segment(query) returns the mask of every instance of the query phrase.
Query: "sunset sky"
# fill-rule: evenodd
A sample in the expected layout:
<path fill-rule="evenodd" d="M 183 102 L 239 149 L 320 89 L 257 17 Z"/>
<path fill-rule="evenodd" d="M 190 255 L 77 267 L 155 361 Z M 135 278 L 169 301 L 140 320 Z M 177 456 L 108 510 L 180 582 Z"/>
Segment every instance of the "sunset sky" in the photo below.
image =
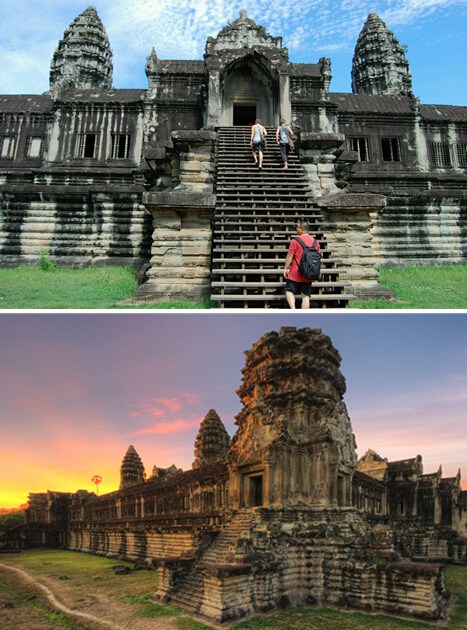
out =
<path fill-rule="evenodd" d="M 193 460 L 193 444 L 200 422 L 211 407 L 217 411 L 232 436 L 235 416 L 241 409 L 235 390 L 239 389 L 245 352 L 266 332 L 288 326 L 320 328 L 330 336 L 343 359 L 341 368 L 347 382 L 346 402 L 357 441 L 359 457 L 370 447 L 391 461 L 422 454 L 425 473 L 436 471 L 441 463 L 444 476 L 453 476 L 461 466 L 467 490 L 467 360 L 467 314 L 281 313 L 191 313 L 45 313 L 0 315 L 0 507 L 13 507 L 25 502 L 30 491 L 94 489 L 90 478 L 97 473 L 103 477 L 100 493 L 110 492 L 118 487 L 120 463 L 129 444 L 134 444 L 149 474 L 153 466 L 190 468 Z"/>
<path fill-rule="evenodd" d="M 227 23 L 237 19 L 241 9 L 273 36 L 282 38 L 292 63 L 317 63 L 320 57 L 330 57 L 332 62 L 332 92 L 350 92 L 352 58 L 357 38 L 370 12 L 376 11 L 406 49 L 412 75 L 414 93 L 424 103 L 465 105 L 467 101 L 467 83 L 465 79 L 465 45 L 467 26 L 467 0 L 306 0 L 128 0 L 0 0 L 0 57 L 2 61 L 0 80 L 0 93 L 36 94 L 48 90 L 50 63 L 55 50 L 66 29 L 90 4 L 94 5 L 105 28 L 113 51 L 114 83 L 115 88 L 146 88 L 145 63 L 154 46 L 160 59 L 202 59 L 207 38 L 216 36 Z"/>

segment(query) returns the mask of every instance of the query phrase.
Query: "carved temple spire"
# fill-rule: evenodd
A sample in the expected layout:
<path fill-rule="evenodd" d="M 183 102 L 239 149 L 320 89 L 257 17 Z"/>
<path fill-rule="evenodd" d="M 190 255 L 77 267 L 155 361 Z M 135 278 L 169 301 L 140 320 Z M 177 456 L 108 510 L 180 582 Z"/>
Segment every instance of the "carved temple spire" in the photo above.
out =
<path fill-rule="evenodd" d="M 55 94 L 60 87 L 71 87 L 81 89 L 110 88 L 112 84 L 112 54 L 106 31 L 94 7 L 90 6 L 73 21 L 60 41 L 52 59 L 50 73 L 50 91 Z"/>
<path fill-rule="evenodd" d="M 237 431 L 232 439 L 227 462 L 231 471 L 230 494 L 232 507 L 250 503 L 249 492 L 253 493 L 261 486 L 255 505 L 345 505 L 350 501 L 350 480 L 357 462 L 355 440 L 343 396 L 345 392 L 345 380 L 340 370 L 341 358 L 330 339 L 319 329 L 284 327 L 278 332 L 267 333 L 247 352 L 242 382 L 238 392 L 243 408 L 236 417 Z M 242 479 L 246 475 L 251 474 L 252 479 Z"/>
<path fill-rule="evenodd" d="M 144 467 L 140 458 L 133 445 L 130 445 L 122 461 L 120 472 L 120 489 L 130 487 L 144 482 Z"/>
<path fill-rule="evenodd" d="M 352 92 L 357 93 L 399 95 L 412 96 L 412 82 L 408 62 L 405 56 L 404 49 L 394 35 L 388 28 L 382 19 L 375 13 L 370 13 L 364 26 L 358 38 L 354 53 L 352 68 Z"/>
<path fill-rule="evenodd" d="M 230 439 L 224 425 L 215 410 L 210 409 L 201 423 L 195 442 L 195 460 L 192 465 L 193 469 L 202 467 L 204 465 L 224 460 L 227 455 L 230 443 Z"/>

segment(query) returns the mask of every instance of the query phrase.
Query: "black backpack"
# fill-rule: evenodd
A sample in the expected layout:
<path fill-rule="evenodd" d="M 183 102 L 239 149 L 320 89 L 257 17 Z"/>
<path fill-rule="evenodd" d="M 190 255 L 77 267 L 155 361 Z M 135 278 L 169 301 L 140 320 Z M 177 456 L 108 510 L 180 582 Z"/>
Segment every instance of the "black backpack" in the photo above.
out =
<path fill-rule="evenodd" d="M 302 246 L 303 250 L 302 258 L 298 267 L 301 275 L 308 280 L 318 280 L 320 275 L 320 270 L 321 256 L 316 247 L 316 239 L 313 239 L 313 242 L 311 246 L 307 246 L 298 236 L 293 238 Z"/>

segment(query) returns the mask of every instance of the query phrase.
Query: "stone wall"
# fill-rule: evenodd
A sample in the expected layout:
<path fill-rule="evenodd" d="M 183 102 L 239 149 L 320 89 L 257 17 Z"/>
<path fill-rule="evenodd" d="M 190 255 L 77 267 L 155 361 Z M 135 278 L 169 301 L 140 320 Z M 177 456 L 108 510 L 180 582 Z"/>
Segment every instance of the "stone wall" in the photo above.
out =
<path fill-rule="evenodd" d="M 20 264 L 37 262 L 42 251 L 57 262 L 69 266 L 79 266 L 91 264 L 112 264 L 131 265 L 138 269 L 148 257 L 150 216 L 141 202 L 141 191 L 131 192 L 126 186 L 119 194 L 117 185 L 106 191 L 98 187 L 94 192 L 91 187 L 84 191 L 49 187 L 27 186 L 1 187 L 0 194 L 0 252 L 3 266 L 15 266 Z"/>
<path fill-rule="evenodd" d="M 411 195 L 392 195 L 388 197 L 385 209 L 376 215 L 371 231 L 376 265 L 385 266 L 458 264 L 465 264 L 467 260 L 467 197 L 465 191 L 433 191 Z"/>

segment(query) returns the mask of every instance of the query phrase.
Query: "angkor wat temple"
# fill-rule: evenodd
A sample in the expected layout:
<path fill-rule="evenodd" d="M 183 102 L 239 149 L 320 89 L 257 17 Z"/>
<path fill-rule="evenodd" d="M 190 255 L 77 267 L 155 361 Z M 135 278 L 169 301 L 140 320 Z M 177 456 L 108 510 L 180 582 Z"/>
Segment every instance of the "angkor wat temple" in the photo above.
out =
<path fill-rule="evenodd" d="M 436 619 L 446 616 L 447 595 L 443 580 L 445 562 L 467 562 L 467 491 L 461 491 L 460 476 L 444 479 L 440 471 L 424 475 L 421 457 L 391 463 L 370 450 L 357 461 L 355 439 L 343 396 L 347 385 L 340 370 L 341 358 L 328 337 L 316 329 L 287 327 L 264 335 L 247 353 L 242 382 L 238 392 L 243 407 L 236 418 L 237 431 L 231 440 L 217 412 L 210 410 L 201 424 L 195 445 L 195 459 L 191 470 L 153 468 L 151 478 L 145 479 L 144 467 L 134 447 L 130 445 L 121 465 L 121 489 L 101 496 L 82 490 L 75 493 L 51 492 L 30 494 L 26 524 L 13 530 L 9 539 L 23 545 L 59 547 L 132 560 L 158 569 L 158 580 L 154 600 L 172 603 L 211 620 L 223 622 L 289 605 L 335 605 Z"/>
<path fill-rule="evenodd" d="M 0 95 L 0 264 L 12 266 L 37 260 L 42 251 L 62 265 L 131 264 L 138 270 L 142 283 L 134 300 L 211 297 L 220 306 L 264 306 L 282 301 L 281 271 L 288 241 L 298 218 L 308 218 L 323 250 L 323 275 L 317 285 L 316 306 L 345 306 L 352 295 L 376 295 L 381 290 L 376 282 L 378 265 L 462 263 L 466 261 L 467 107 L 422 104 L 412 91 L 409 67 L 403 48 L 378 15 L 370 14 L 358 38 L 352 65 L 352 93 L 330 92 L 331 64 L 326 57 L 315 63 L 291 63 L 281 38 L 269 34 L 242 11 L 239 18 L 207 40 L 203 61 L 159 60 L 154 48 L 146 61 L 147 88 L 119 89 L 112 88 L 112 56 L 108 36 L 94 8 L 89 6 L 67 29 L 51 60 L 50 90 L 42 95 Z M 249 153 L 249 126 L 257 116 L 272 131 L 281 116 L 290 122 L 298 138 L 288 173 L 280 172 L 280 157 L 274 141 L 270 141 L 261 178 Z"/>

